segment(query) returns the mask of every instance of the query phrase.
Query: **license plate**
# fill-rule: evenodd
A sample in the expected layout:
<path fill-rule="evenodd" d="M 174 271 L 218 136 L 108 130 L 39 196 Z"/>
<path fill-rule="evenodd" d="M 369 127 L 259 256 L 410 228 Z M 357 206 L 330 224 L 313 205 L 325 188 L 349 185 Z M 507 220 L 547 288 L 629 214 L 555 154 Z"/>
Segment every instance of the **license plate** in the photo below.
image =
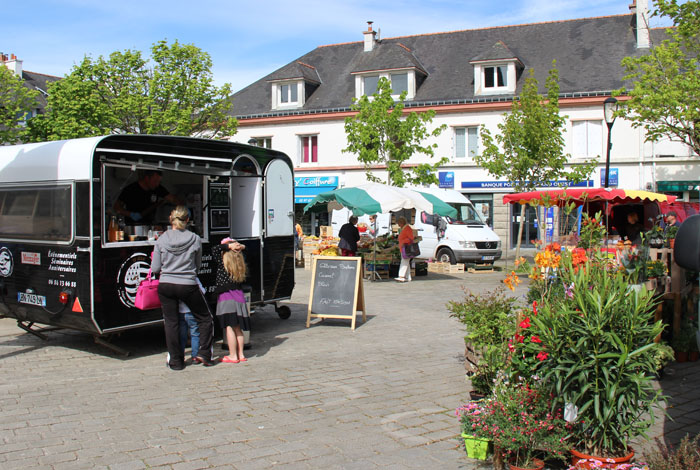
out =
<path fill-rule="evenodd" d="M 46 307 L 46 297 L 41 295 L 18 292 L 18 302 L 20 303 L 38 306 Z"/>
<path fill-rule="evenodd" d="M 482 260 L 486 261 L 490 261 L 495 259 L 495 256 L 482 256 Z"/>

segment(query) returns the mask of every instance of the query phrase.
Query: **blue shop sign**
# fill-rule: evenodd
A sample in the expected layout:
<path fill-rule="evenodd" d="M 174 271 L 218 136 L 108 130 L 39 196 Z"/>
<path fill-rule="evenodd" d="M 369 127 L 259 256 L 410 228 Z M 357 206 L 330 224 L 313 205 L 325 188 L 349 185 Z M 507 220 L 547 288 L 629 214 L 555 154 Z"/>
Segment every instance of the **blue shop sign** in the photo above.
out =
<path fill-rule="evenodd" d="M 608 186 L 618 186 L 618 168 L 610 168 L 610 174 L 608 182 Z M 606 172 L 604 168 L 600 171 L 600 186 L 604 188 L 605 182 L 605 174 Z"/>
<path fill-rule="evenodd" d="M 513 183 L 508 181 L 464 181 L 460 184 L 462 189 L 509 189 L 513 188 Z M 576 183 L 566 180 L 559 180 L 557 181 L 552 181 L 545 183 L 539 184 L 538 187 L 543 188 L 555 188 L 578 187 L 594 187 L 594 180 L 588 180 Z"/>
<path fill-rule="evenodd" d="M 313 176 L 309 177 L 295 177 L 294 180 L 295 189 L 294 190 L 295 204 L 308 204 L 316 196 L 321 193 L 337 189 L 338 185 L 338 176 Z"/>
<path fill-rule="evenodd" d="M 438 173 L 439 184 L 439 188 L 454 188 L 454 172 L 442 172 L 442 171 Z"/>

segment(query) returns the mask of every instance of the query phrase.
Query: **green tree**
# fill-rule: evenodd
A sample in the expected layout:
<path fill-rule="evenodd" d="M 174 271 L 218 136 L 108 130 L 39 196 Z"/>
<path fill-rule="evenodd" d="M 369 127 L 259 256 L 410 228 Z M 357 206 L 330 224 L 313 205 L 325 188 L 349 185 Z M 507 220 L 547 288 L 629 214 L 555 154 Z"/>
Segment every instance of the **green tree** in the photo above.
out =
<path fill-rule="evenodd" d="M 144 59 L 140 51 L 113 52 L 107 60 L 101 56 L 96 60 L 86 56 L 82 63 L 74 67 L 68 76 L 50 86 L 47 113 L 38 119 L 32 119 L 30 125 L 33 139 L 38 141 L 65 139 L 117 133 L 199 136 L 215 138 L 233 135 L 237 127 L 237 120 L 228 114 L 234 106 L 229 98 L 231 92 L 230 85 L 214 86 L 211 70 L 212 62 L 209 54 L 193 45 L 182 45 L 176 41 L 170 46 L 163 40 L 152 45 L 150 60 Z"/>
<path fill-rule="evenodd" d="M 381 180 L 373 174 L 373 165 L 385 165 L 388 173 L 387 184 L 402 187 L 406 184 L 424 184 L 437 183 L 436 169 L 449 160 L 445 157 L 433 164 L 421 163 L 405 170 L 402 165 L 418 152 L 432 157 L 437 144 L 422 145 L 423 141 L 430 137 L 436 137 L 447 127 L 443 125 L 431 131 L 426 128 L 432 121 L 436 111 L 432 110 L 421 113 L 412 112 L 403 117 L 404 104 L 406 92 L 401 93 L 398 102 L 393 101 L 390 81 L 382 77 L 378 84 L 376 93 L 370 97 L 364 96 L 353 102 L 352 109 L 358 113 L 345 119 L 345 129 L 348 145 L 342 152 L 355 153 L 364 166 L 368 180 L 376 182 Z"/>
<path fill-rule="evenodd" d="M 634 81 L 632 89 L 621 88 L 615 94 L 627 94 L 629 98 L 619 112 L 636 127 L 643 127 L 646 131 L 646 141 L 656 141 L 663 136 L 681 142 L 689 146 L 696 155 L 700 155 L 700 0 L 687 0 L 681 6 L 677 0 L 657 0 L 657 9 L 653 16 L 665 16 L 673 21 L 674 28 L 665 30 L 669 38 L 650 49 L 649 53 L 638 57 L 627 57 L 621 62 L 627 73 L 625 79 Z"/>
<path fill-rule="evenodd" d="M 5 66 L 0 64 L 0 144 L 16 144 L 23 140 L 26 129 L 24 122 L 27 115 L 35 106 L 36 108 L 38 92 L 25 87 L 23 80 Z"/>
<path fill-rule="evenodd" d="M 498 133 L 494 138 L 488 128 L 482 127 L 481 136 L 484 148 L 480 155 L 474 156 L 474 161 L 496 178 L 506 178 L 512 185 L 516 192 L 531 191 L 554 180 L 565 179 L 574 182 L 578 182 L 586 178 L 596 165 L 595 159 L 567 169 L 566 164 L 571 156 L 564 153 L 564 140 L 562 132 L 567 116 L 560 115 L 558 97 L 559 93 L 558 74 L 555 60 L 546 80 L 546 98 L 538 94 L 538 82 L 532 69 L 526 79 L 520 96 L 513 100 L 511 110 L 498 125 Z M 525 206 L 521 206 L 521 223 L 517 246 L 519 250 Z"/>

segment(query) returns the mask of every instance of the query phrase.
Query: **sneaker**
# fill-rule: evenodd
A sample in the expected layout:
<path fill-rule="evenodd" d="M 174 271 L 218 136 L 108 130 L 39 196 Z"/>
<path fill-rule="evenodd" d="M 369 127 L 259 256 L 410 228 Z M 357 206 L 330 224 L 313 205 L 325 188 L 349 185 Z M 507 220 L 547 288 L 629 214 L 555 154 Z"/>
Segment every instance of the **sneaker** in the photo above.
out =
<path fill-rule="evenodd" d="M 401 283 L 406 282 L 406 280 L 402 278 L 398 277 L 393 279 L 396 281 L 401 282 L 403 282 Z"/>

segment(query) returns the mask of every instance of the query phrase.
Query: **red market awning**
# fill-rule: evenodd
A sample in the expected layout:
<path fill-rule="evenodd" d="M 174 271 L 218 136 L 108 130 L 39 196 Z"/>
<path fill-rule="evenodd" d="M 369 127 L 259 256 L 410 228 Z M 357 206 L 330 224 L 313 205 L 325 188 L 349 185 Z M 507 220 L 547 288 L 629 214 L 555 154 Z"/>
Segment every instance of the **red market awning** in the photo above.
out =
<path fill-rule="evenodd" d="M 676 201 L 676 196 L 672 196 L 648 191 L 607 188 L 570 188 L 566 189 L 545 190 L 508 194 L 503 197 L 504 204 L 529 204 L 533 201 L 537 201 L 538 205 L 558 205 L 559 202 L 573 202 L 578 205 L 588 202 L 597 201 L 606 201 L 617 204 L 653 202 L 670 203 Z"/>

